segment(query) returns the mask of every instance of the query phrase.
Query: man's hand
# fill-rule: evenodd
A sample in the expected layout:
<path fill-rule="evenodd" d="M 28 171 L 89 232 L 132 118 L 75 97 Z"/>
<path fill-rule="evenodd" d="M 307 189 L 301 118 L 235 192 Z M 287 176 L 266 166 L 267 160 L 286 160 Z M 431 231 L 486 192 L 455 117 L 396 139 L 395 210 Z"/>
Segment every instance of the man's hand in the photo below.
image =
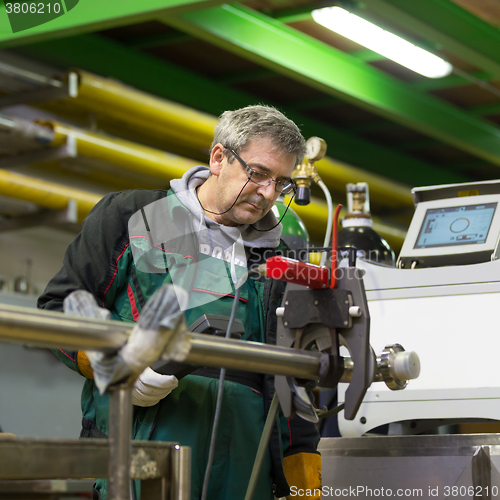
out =
<path fill-rule="evenodd" d="M 187 305 L 188 299 L 187 292 L 181 288 L 174 285 L 165 285 L 158 289 L 147 302 L 141 312 L 139 319 L 126 343 L 119 351 L 118 355 L 134 373 L 139 374 L 147 367 L 155 361 L 160 358 L 166 347 L 170 343 L 175 343 L 180 333 L 186 330 L 183 311 Z"/>
<path fill-rule="evenodd" d="M 63 305 L 64 313 L 70 315 L 108 320 L 112 317 L 109 310 L 100 307 L 97 303 L 93 295 L 84 290 L 75 290 L 64 299 Z M 89 358 L 93 358 L 93 356 L 99 354 L 93 352 L 88 354 L 83 351 L 77 351 L 77 365 L 79 370 L 86 378 L 93 379 L 94 377 L 93 367 Z"/>
<path fill-rule="evenodd" d="M 144 306 L 138 322 L 134 327 L 128 341 L 116 352 L 86 351 L 79 364 L 82 373 L 89 378 L 93 377 L 100 394 L 104 394 L 108 389 L 112 385 L 138 375 L 143 376 L 145 368 L 161 357 L 167 346 L 176 344 L 178 339 L 186 328 L 183 312 L 188 302 L 188 296 L 186 291 L 174 285 L 165 285 L 157 290 Z M 106 319 L 110 318 L 110 312 L 98 306 L 94 297 L 88 292 L 80 290 L 71 293 L 64 301 L 64 312 L 68 314 Z M 145 384 L 138 386 L 139 394 L 138 402 L 146 394 L 151 395 L 150 392 L 155 385 L 157 389 L 161 384 L 152 381 L 152 377 L 148 377 Z M 137 404 L 144 406 L 155 404 L 168 393 L 158 397 L 154 403 Z M 174 387 L 170 381 L 171 391 L 177 384 L 176 378 Z"/>
<path fill-rule="evenodd" d="M 135 406 L 147 407 L 155 405 L 162 399 L 166 397 L 171 391 L 177 387 L 178 383 L 178 379 L 172 375 L 163 375 L 158 373 L 147 367 L 139 376 L 135 382 L 132 391 L 132 401 Z"/>

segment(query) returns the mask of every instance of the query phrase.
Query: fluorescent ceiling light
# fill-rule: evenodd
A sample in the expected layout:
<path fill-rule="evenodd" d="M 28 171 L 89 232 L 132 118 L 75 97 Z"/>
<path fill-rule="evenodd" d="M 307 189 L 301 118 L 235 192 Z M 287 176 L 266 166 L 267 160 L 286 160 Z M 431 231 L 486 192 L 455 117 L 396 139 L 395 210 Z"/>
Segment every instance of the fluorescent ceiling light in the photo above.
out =
<path fill-rule="evenodd" d="M 339 7 L 328 7 L 312 11 L 312 16 L 315 21 L 329 29 L 366 47 L 377 53 L 429 78 L 439 78 L 449 75 L 453 69 L 452 65 L 442 59 L 379 27 Z"/>

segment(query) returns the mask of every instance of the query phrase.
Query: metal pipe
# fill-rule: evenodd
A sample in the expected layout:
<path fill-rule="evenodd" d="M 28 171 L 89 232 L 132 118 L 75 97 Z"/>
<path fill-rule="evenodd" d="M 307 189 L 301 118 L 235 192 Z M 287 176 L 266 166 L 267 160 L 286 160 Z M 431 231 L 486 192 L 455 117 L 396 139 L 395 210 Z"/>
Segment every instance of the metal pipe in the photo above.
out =
<path fill-rule="evenodd" d="M 169 181 L 182 176 L 190 168 L 200 164 L 196 161 L 130 141 L 76 129 L 52 120 L 43 120 L 43 124 L 52 128 L 55 134 L 51 146 L 59 146 L 65 144 L 69 137 L 75 138 L 78 154 L 114 164 L 131 171 Z"/>
<path fill-rule="evenodd" d="M 277 375 L 282 375 L 308 379 L 319 379 L 319 363 L 322 355 L 318 352 L 290 349 L 261 343 L 228 339 L 200 334 L 188 333 L 187 338 L 190 344 L 190 351 L 183 361 L 204 366 L 217 367 Z"/>
<path fill-rule="evenodd" d="M 4 341 L 48 347 L 59 347 L 83 350 L 116 350 L 125 342 L 132 329 L 133 324 L 117 321 L 110 321 L 66 315 L 59 312 L 35 310 L 29 308 L 0 305 L 0 341 Z M 307 379 L 319 379 L 319 362 L 321 354 L 317 352 L 295 350 L 264 344 L 223 338 L 201 334 L 189 333 L 182 339 L 189 342 L 189 353 L 182 359 L 175 360 L 205 366 L 216 367 L 290 376 Z"/>
<path fill-rule="evenodd" d="M 191 447 L 176 445 L 172 458 L 171 475 L 170 494 L 172 500 L 190 500 L 190 496 L 191 486 L 190 482 L 191 474 Z"/>
<path fill-rule="evenodd" d="M 341 383 L 347 383 L 351 381 L 353 372 L 354 364 L 351 358 L 349 358 L 343 357 L 344 367 L 342 375 L 339 381 Z"/>
<path fill-rule="evenodd" d="M 93 207 L 103 196 L 66 186 L 60 185 L 12 172 L 0 169 L 0 195 L 37 204 L 42 207 L 57 210 L 65 210 L 70 200 L 75 200 L 77 204 L 78 216 L 79 221 L 83 220 Z"/>
<path fill-rule="evenodd" d="M 60 312 L 48 311 L 9 305 L 0 304 L 0 341 L 24 344 L 43 347 L 57 347 L 73 349 L 108 350 L 118 349 L 126 340 L 132 325 L 118 321 L 105 321 L 92 318 L 79 317 L 66 315 Z"/>
<path fill-rule="evenodd" d="M 277 393 L 275 393 L 272 400 L 265 423 L 251 474 L 244 500 L 252 500 L 253 498 L 264 459 L 267 453 L 269 441 L 276 422 L 276 419 L 280 405 Z"/>
<path fill-rule="evenodd" d="M 50 86 L 56 88 L 62 88 L 63 84 L 61 81 L 41 75 L 25 69 L 19 68 L 1 60 L 0 63 L 0 73 L 21 82 L 28 82 L 31 84 L 38 86 Z"/>
<path fill-rule="evenodd" d="M 0 115 L 0 132 L 12 132 L 14 129 L 15 131 L 16 123 L 12 118 Z"/>
<path fill-rule="evenodd" d="M 101 77 L 81 70 L 70 70 L 78 74 L 78 97 L 66 102 L 70 105 L 74 102 L 101 115 L 109 116 L 115 119 L 135 124 L 139 128 L 158 134 L 162 137 L 172 135 L 190 144 L 193 150 L 208 149 L 213 139 L 213 131 L 219 120 L 215 116 L 195 110 L 186 106 L 154 96 L 108 78 Z M 402 205 L 413 208 L 413 201 L 409 186 L 391 180 L 384 177 L 330 158 L 326 157 L 316 163 L 317 170 L 325 184 L 332 188 L 354 182 L 369 182 L 372 200 L 396 208 Z"/>
<path fill-rule="evenodd" d="M 0 115 L 0 133 L 9 135 L 7 137 L 14 137 L 26 139 L 34 143 L 44 144 L 49 144 L 54 140 L 55 134 L 53 130 L 49 127 L 41 125 L 33 121 L 19 118 L 15 118 L 3 115 Z"/>
<path fill-rule="evenodd" d="M 392 390 L 400 390 L 405 388 L 408 381 L 417 378 L 420 372 L 420 363 L 418 357 L 415 352 L 406 351 L 398 344 L 386 346 L 381 356 L 376 358 L 376 364 L 372 379 L 372 382 L 385 382 L 388 387 Z M 354 364 L 351 358 L 343 357 L 344 367 L 342 375 L 339 382 L 344 383 L 349 383 L 352 378 Z M 395 367 L 399 359 L 399 369 Z M 408 362 L 403 362 L 408 359 Z"/>
<path fill-rule="evenodd" d="M 132 451 L 132 405 L 131 384 L 123 384 L 110 390 L 109 421 L 114 424 L 109 426 L 109 497 L 114 500 L 130 500 L 130 467 Z"/>
<path fill-rule="evenodd" d="M 75 72 L 78 76 L 78 92 L 76 97 L 66 101 L 67 106 L 72 107 L 76 106 L 95 113 L 99 119 L 103 118 L 117 123 L 121 122 L 140 130 L 147 131 L 148 135 L 158 138 L 166 137 L 193 150 L 207 152 L 213 139 L 213 131 L 218 121 L 216 117 L 183 105 L 144 92 L 119 82 L 88 73 L 81 70 L 71 70 L 66 77 Z"/>
<path fill-rule="evenodd" d="M 303 379 L 318 380 L 320 376 L 320 361 L 323 354 L 316 351 L 306 351 L 253 342 L 230 339 L 210 335 L 187 332 L 179 338 L 173 338 L 166 344 L 172 346 L 172 354 L 174 360 L 202 366 L 240 370 L 275 375 L 282 375 Z M 72 316 L 57 312 L 5 305 L 0 305 L 0 341 L 47 347 L 60 347 L 81 350 L 116 350 L 124 344 L 131 332 L 133 324 L 119 321 L 106 321 L 98 319 Z M 412 363 L 405 363 L 397 369 L 394 362 L 389 363 L 389 373 L 392 378 L 408 380 L 418 376 L 419 369 L 418 356 L 403 351 L 394 353 L 393 360 L 410 355 Z M 347 356 L 344 360 L 344 370 L 340 382 L 350 382 L 353 370 L 353 362 Z M 373 377 L 373 381 L 382 381 L 386 380 L 380 370 L 380 360 Z M 189 349 L 176 349 L 178 342 L 189 344 Z M 409 373 L 400 373 L 402 369 Z"/>
<path fill-rule="evenodd" d="M 354 365 L 352 359 L 348 357 L 344 357 L 344 370 L 342 375 L 339 381 L 341 383 L 347 383 L 351 382 Z M 372 382 L 383 382 L 384 380 L 382 373 L 381 373 L 378 365 L 377 364 L 373 378 Z"/>
<path fill-rule="evenodd" d="M 174 355 L 173 360 L 202 366 L 240 370 L 273 375 L 282 375 L 301 379 L 318 380 L 320 376 L 320 362 L 322 354 L 315 351 L 306 351 L 253 342 L 230 339 L 210 335 L 187 332 L 180 338 L 173 338 L 166 344 L 172 346 L 172 353 L 183 353 Z M 119 321 L 106 321 L 98 319 L 72 316 L 57 312 L 5 305 L 0 305 L 0 341 L 47 347 L 60 347 L 81 350 L 116 350 L 124 344 L 131 332 L 133 324 Z M 390 377 L 395 380 L 409 380 L 418 376 L 419 369 L 418 356 L 403 351 L 394 353 L 393 360 L 388 367 Z M 345 357 L 344 362 L 344 369 L 340 382 L 351 382 L 353 370 L 352 358 Z M 409 356 L 413 356 L 410 363 L 403 363 L 399 370 L 406 369 L 407 373 L 399 373 L 394 364 L 395 356 Z M 380 369 L 381 363 L 379 359 L 372 381 L 387 381 Z M 190 349 L 176 349 L 178 342 L 187 343 Z"/>

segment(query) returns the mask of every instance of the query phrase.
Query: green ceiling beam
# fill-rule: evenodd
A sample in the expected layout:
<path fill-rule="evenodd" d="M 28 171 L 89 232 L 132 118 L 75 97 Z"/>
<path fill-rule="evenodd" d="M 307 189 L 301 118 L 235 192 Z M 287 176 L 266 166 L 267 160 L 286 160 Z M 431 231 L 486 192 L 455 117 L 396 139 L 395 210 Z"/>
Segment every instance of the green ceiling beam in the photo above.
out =
<path fill-rule="evenodd" d="M 467 160 L 465 161 L 461 161 L 451 162 L 447 165 L 454 167 L 452 168 L 458 172 L 472 172 L 470 171 L 480 172 L 483 168 L 487 172 L 489 168 L 489 165 L 483 162 L 474 160 Z"/>
<path fill-rule="evenodd" d="M 175 27 L 303 83 L 326 93 L 340 98 L 472 154 L 500 166 L 500 129 L 467 114 L 457 108 L 438 99 L 415 90 L 384 73 L 332 47 L 289 27 L 278 21 L 241 6 L 224 5 L 203 11 L 191 12 L 174 18 L 170 17 L 163 20 Z"/>
<path fill-rule="evenodd" d="M 423 138 L 425 139 L 419 139 L 404 141 L 401 142 L 397 145 L 392 147 L 400 152 L 405 152 L 419 150 L 425 150 L 427 151 L 433 148 L 438 147 L 442 144 L 431 139 Z"/>
<path fill-rule="evenodd" d="M 270 12 L 268 15 L 283 23 L 287 24 L 304 21 L 311 20 L 312 18 L 311 11 L 318 7 L 313 5 L 304 6 L 288 9 L 282 9 L 275 12 Z"/>
<path fill-rule="evenodd" d="M 381 119 L 377 119 L 372 121 L 361 123 L 354 125 L 348 127 L 348 133 L 359 134 L 393 130 L 398 128 L 398 126 L 392 122 L 385 120 Z"/>
<path fill-rule="evenodd" d="M 242 70 L 237 72 L 219 76 L 217 80 L 226 85 L 232 85 L 254 81 L 259 81 L 278 76 L 275 72 L 266 68 L 259 67 L 246 70 Z"/>
<path fill-rule="evenodd" d="M 425 78 L 424 80 L 418 81 L 411 84 L 414 88 L 426 91 L 452 87 L 463 86 L 473 83 L 464 76 L 455 74 L 447 77 L 436 79 Z M 291 9 L 273 14 L 271 17 L 284 23 L 285 24 L 312 19 L 311 13 L 312 7 Z M 364 49 L 349 53 L 364 62 L 373 62 L 385 59 L 385 57 L 369 49 Z M 471 72 L 471 78 L 483 81 L 487 81 L 492 79 L 492 74 L 484 71 Z M 387 9 L 387 6 L 382 5 L 382 2 L 373 2 L 373 5 L 368 3 L 369 10 L 376 9 L 377 6 Z M 419 47 L 432 52 L 437 47 L 425 47 L 423 43 L 416 43 Z M 402 21 L 402 14 L 398 13 L 398 16 L 394 15 L 395 20 Z M 404 21 L 413 23 L 414 22 L 404 15 Z M 441 45 L 430 42 L 429 45 Z"/>
<path fill-rule="evenodd" d="M 459 87 L 476 84 L 481 84 L 481 82 L 486 82 L 492 79 L 492 74 L 483 71 L 471 72 L 470 75 L 452 74 L 446 77 L 435 79 L 428 78 L 409 84 L 414 88 L 423 91 L 428 91 Z"/>
<path fill-rule="evenodd" d="M 468 112 L 475 116 L 487 116 L 491 115 L 500 114 L 500 103 L 498 104 L 491 104 L 478 106 L 468 109 Z"/>
<path fill-rule="evenodd" d="M 326 96 L 298 100 L 294 102 L 287 105 L 288 109 L 291 109 L 295 111 L 300 111 L 327 108 L 325 107 L 331 108 L 340 105 L 344 105 L 345 101 L 335 97 L 326 95 Z"/>
<path fill-rule="evenodd" d="M 127 40 L 126 45 L 137 49 L 146 49 L 161 46 L 171 45 L 195 39 L 190 35 L 176 31 L 172 32 L 170 31 L 165 33 L 156 33 L 151 35 L 147 35 L 135 37 L 129 40 Z"/>
<path fill-rule="evenodd" d="M 143 53 L 110 40 L 94 35 L 84 35 L 66 39 L 62 41 L 48 41 L 16 49 L 16 53 L 62 68 L 78 67 L 103 76 L 113 77 L 139 89 L 192 107 L 217 116 L 227 109 L 233 109 L 260 102 L 261 98 L 225 86 L 218 81 L 202 77 Z M 314 135 L 322 136 L 329 145 L 331 156 L 345 162 L 405 183 L 411 186 L 438 183 L 465 182 L 469 178 L 439 168 L 433 165 L 356 137 L 346 132 L 282 106 L 277 106 L 298 123 L 306 137 Z"/>
<path fill-rule="evenodd" d="M 363 0 L 364 11 L 360 9 L 357 13 L 364 17 L 369 16 L 371 12 L 413 31 L 418 37 L 427 39 L 480 69 L 490 72 L 495 77 L 500 77 L 500 31 L 496 28 L 449 0 Z"/>
<path fill-rule="evenodd" d="M 311 13 L 315 6 L 307 6 L 293 9 L 281 10 L 276 13 L 269 13 L 269 16 L 285 24 L 291 24 L 297 22 L 313 20 Z M 365 62 L 372 62 L 385 59 L 385 57 L 369 49 L 362 49 L 355 52 L 351 52 L 350 54 Z M 320 9 L 320 6 L 316 7 Z"/>
<path fill-rule="evenodd" d="M 369 49 L 363 49 L 358 51 L 352 52 L 350 52 L 350 55 L 354 56 L 358 59 L 364 62 L 373 62 L 382 60 L 386 59 L 385 57 L 380 54 Z"/>
<path fill-rule="evenodd" d="M 239 107 L 259 102 L 258 98 L 225 88 L 223 92 L 218 82 L 204 79 L 177 66 L 106 38 L 90 34 L 72 37 L 61 40 L 50 40 L 35 44 L 16 48 L 15 52 L 38 61 L 64 69 L 76 67 L 106 77 L 111 77 L 152 94 L 171 99 L 203 111 L 218 115 L 227 109 Z"/>
<path fill-rule="evenodd" d="M 67 11 L 58 17 L 27 29 L 13 33 L 6 8 L 7 0 L 0 2 L 0 48 L 17 46 L 49 39 L 59 38 L 82 33 L 100 30 L 122 25 L 135 23 L 152 19 L 171 12 L 177 13 L 194 8 L 201 8 L 220 4 L 224 0 L 138 0 L 134 1 L 114 0 L 87 0 L 75 1 L 65 0 Z M 38 14 L 22 14 L 18 15 L 35 16 Z M 32 2 L 38 6 L 40 2 Z M 18 0 L 12 0 L 13 4 Z M 42 5 L 48 3 L 42 1 Z M 72 8 L 67 6 L 72 4 Z"/>

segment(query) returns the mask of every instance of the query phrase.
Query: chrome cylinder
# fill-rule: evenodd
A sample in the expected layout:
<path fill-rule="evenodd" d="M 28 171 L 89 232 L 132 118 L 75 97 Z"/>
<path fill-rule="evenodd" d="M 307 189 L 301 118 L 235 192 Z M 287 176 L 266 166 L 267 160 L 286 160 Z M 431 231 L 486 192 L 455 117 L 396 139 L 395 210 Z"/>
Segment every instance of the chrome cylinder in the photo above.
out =
<path fill-rule="evenodd" d="M 53 141 L 55 135 L 53 130 L 49 127 L 38 124 L 28 120 L 0 115 L 0 135 L 8 134 L 7 137 L 15 137 L 28 140 L 36 143 L 47 144 Z"/>
<path fill-rule="evenodd" d="M 131 384 L 122 384 L 110 390 L 109 427 L 109 464 L 113 466 L 109 466 L 109 497 L 114 500 L 130 500 L 130 465 L 132 450 L 132 407 Z"/>
<path fill-rule="evenodd" d="M 41 310 L 1 304 L 0 309 L 0 341 L 17 343 L 43 347 L 50 347 L 74 349 L 105 350 L 118 349 L 126 340 L 132 328 L 130 324 L 118 321 L 104 321 L 99 319 L 71 316 L 58 312 Z"/>
<path fill-rule="evenodd" d="M 191 447 L 176 445 L 175 448 L 172 459 L 171 490 L 170 492 L 172 500 L 190 500 L 191 496 L 190 497 L 191 486 L 190 482 L 191 476 Z"/>
<path fill-rule="evenodd" d="M 415 352 L 406 352 L 402 346 L 398 344 L 386 346 L 381 356 L 376 358 L 376 368 L 371 382 L 385 382 L 388 388 L 392 390 L 401 390 L 405 388 L 410 380 L 417 378 L 420 372 L 420 364 L 418 356 Z M 340 380 L 341 383 L 348 383 L 351 381 L 354 365 L 352 359 L 348 357 L 343 357 L 344 366 L 344 370 Z"/>
<path fill-rule="evenodd" d="M 200 334 L 189 333 L 187 337 L 192 349 L 183 361 L 204 366 L 217 367 L 278 375 L 282 375 L 307 379 L 319 379 L 319 365 L 321 354 L 316 352 L 291 349 L 253 342 L 234 340 Z"/>
<path fill-rule="evenodd" d="M 71 316 L 56 312 L 4 305 L 0 305 L 0 341 L 32 345 L 36 346 L 66 348 L 78 350 L 93 350 L 110 351 L 119 349 L 126 341 L 133 326 L 129 323 Z M 315 380 L 319 379 L 321 353 L 280 347 L 271 345 L 187 332 L 180 341 L 189 343 L 189 349 L 181 351 L 187 353 L 182 356 L 176 355 L 174 360 L 209 367 L 232 369 Z M 403 388 L 407 381 L 417 377 L 420 371 L 418 357 L 413 352 L 412 364 L 408 363 L 408 373 L 402 373 L 396 362 L 402 357 L 404 350 L 401 346 L 387 346 L 383 356 L 378 359 L 373 381 L 382 381 L 395 380 L 398 384 L 397 389 Z M 344 371 L 340 382 L 351 382 L 353 365 L 351 358 L 344 358 Z"/>
<path fill-rule="evenodd" d="M 56 312 L 10 306 L 0 305 L 0 341 L 4 341 L 46 347 L 53 347 L 80 350 L 115 350 L 125 343 L 133 325 L 118 321 L 106 321 L 98 319 L 71 316 Z M 319 379 L 319 365 L 320 353 L 295 350 L 265 344 L 228 339 L 201 334 L 187 333 L 184 339 L 190 346 L 188 354 L 184 358 L 175 360 L 212 367 L 234 369 L 263 373 L 283 375 L 307 379 Z"/>

